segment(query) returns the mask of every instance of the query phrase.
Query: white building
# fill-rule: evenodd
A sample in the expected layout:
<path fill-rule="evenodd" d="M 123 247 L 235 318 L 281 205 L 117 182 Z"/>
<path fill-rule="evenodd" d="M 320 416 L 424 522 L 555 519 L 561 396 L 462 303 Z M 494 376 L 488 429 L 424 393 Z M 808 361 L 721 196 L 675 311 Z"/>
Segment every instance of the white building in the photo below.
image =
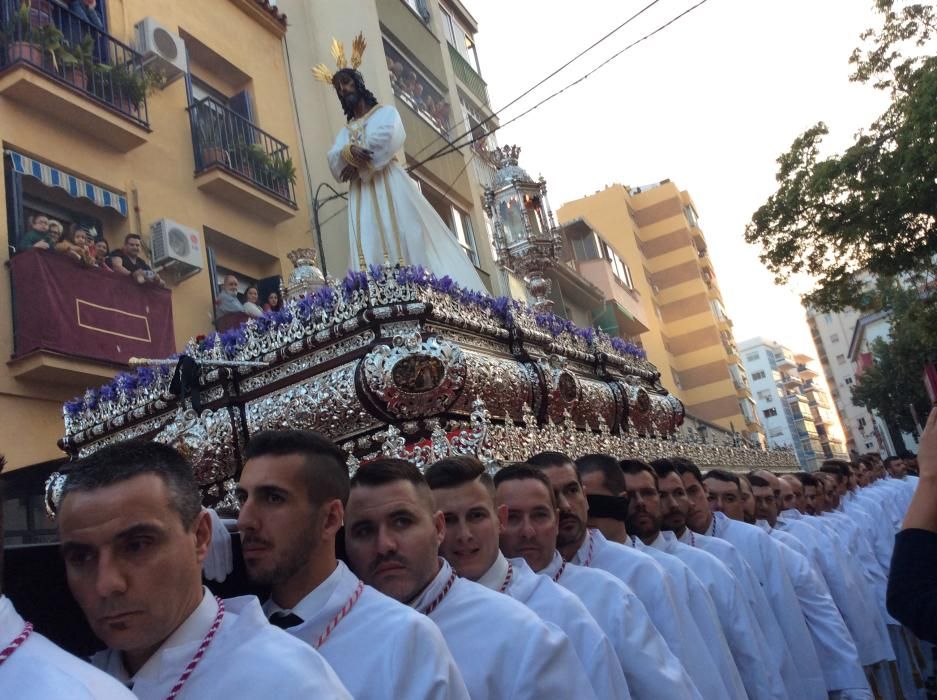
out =
<path fill-rule="evenodd" d="M 839 419 L 817 372 L 808 365 L 814 360 L 805 354 L 796 354 L 779 343 L 756 337 L 739 344 L 739 351 L 766 434 L 768 445 L 774 447 L 788 447 L 794 450 L 802 467 L 811 471 L 817 469 L 825 458 L 845 458 L 845 438 Z"/>

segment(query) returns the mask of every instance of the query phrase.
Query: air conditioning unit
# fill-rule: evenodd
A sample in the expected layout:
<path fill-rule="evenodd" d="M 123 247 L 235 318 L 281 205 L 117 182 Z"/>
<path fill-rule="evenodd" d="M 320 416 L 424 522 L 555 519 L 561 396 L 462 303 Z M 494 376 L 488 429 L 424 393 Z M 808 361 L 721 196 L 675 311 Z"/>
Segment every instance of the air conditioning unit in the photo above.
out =
<path fill-rule="evenodd" d="M 187 57 L 185 44 L 183 39 L 150 17 L 146 17 L 135 25 L 136 40 L 135 47 L 143 56 L 145 65 L 152 67 L 160 71 L 165 75 L 167 84 L 183 76 L 187 71 Z"/>
<path fill-rule="evenodd" d="M 153 267 L 157 269 L 163 269 L 167 268 L 175 270 L 181 279 L 197 274 L 202 268 L 202 242 L 199 232 L 169 219 L 160 219 L 150 226 L 151 259 Z"/>

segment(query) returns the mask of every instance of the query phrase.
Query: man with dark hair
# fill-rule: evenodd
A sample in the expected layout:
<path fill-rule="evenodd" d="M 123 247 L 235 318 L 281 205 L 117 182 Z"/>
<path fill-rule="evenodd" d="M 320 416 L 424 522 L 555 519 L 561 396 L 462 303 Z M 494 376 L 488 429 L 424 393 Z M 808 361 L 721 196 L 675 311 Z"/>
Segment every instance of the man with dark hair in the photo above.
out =
<path fill-rule="evenodd" d="M 499 510 L 504 509 L 507 515 L 500 534 L 500 549 L 509 557 L 523 557 L 534 571 L 554 581 L 579 597 L 612 642 L 632 693 L 637 698 L 665 697 L 676 700 L 688 700 L 701 697 L 681 664 L 670 650 L 650 620 L 647 611 L 628 586 L 611 574 L 596 568 L 579 566 L 565 562 L 556 548 L 558 529 L 558 514 L 552 486 L 542 471 L 525 463 L 502 468 L 495 475 L 496 500 Z"/>
<path fill-rule="evenodd" d="M 93 663 L 127 685 L 143 700 L 166 698 L 295 696 L 350 697 L 328 664 L 313 649 L 268 624 L 257 598 L 249 596 L 222 601 L 201 586 L 201 567 L 211 542 L 212 532 L 209 513 L 201 509 L 199 492 L 189 462 L 171 447 L 154 442 L 130 441 L 105 447 L 78 462 L 68 474 L 59 510 L 59 533 L 69 587 L 95 633 L 110 648 L 94 656 Z"/>
<path fill-rule="evenodd" d="M 583 566 L 593 566 L 614 574 L 633 590 L 643 602 L 654 622 L 675 655 L 679 658 L 704 697 L 729 697 L 725 683 L 718 677 L 716 664 L 706 649 L 705 641 L 689 610 L 687 594 L 651 556 L 634 548 L 607 540 L 600 531 L 587 528 L 588 504 L 576 466 L 568 456 L 557 452 L 543 452 L 527 460 L 546 474 L 554 490 L 560 515 L 557 548 L 565 560 Z M 605 486 L 605 495 L 615 495 Z"/>
<path fill-rule="evenodd" d="M 352 570 L 369 585 L 428 616 L 439 627 L 456 662 L 472 698 L 593 698 L 594 694 L 566 634 L 545 623 L 519 602 L 458 576 L 449 564 L 437 554 L 445 536 L 445 515 L 436 509 L 429 485 L 416 466 L 403 460 L 384 458 L 361 465 L 351 480 L 351 489 L 346 512 L 345 538 L 347 557 Z"/>
<path fill-rule="evenodd" d="M 710 508 L 714 512 L 721 512 L 731 519 L 744 522 L 744 512 L 742 501 L 740 481 L 737 475 L 722 469 L 711 469 L 703 478 L 703 482 L 706 486 Z"/>
<path fill-rule="evenodd" d="M 576 464 L 587 499 L 589 508 L 588 527 L 598 529 L 608 539 L 615 542 L 624 543 L 628 535 L 625 523 L 627 519 L 628 507 L 623 473 L 618 460 L 607 454 L 587 454 L 576 460 Z"/>
<path fill-rule="evenodd" d="M 123 247 L 113 252 L 109 258 L 110 267 L 116 273 L 130 277 L 139 284 L 149 282 L 164 286 L 163 280 L 152 269 L 141 256 L 143 244 L 141 235 L 134 233 L 130 233 L 125 236 Z"/>
<path fill-rule="evenodd" d="M 652 464 L 658 476 L 659 489 L 663 500 L 670 504 L 668 517 L 675 534 L 682 543 L 709 553 L 727 566 L 741 585 L 767 644 L 777 662 L 784 687 L 789 697 L 797 697 L 802 691 L 802 683 L 785 635 L 760 580 L 737 548 L 725 539 L 704 534 L 711 527 L 712 515 L 708 502 L 708 494 L 700 471 L 696 465 L 687 459 L 675 457 L 655 460 Z"/>
<path fill-rule="evenodd" d="M 350 487 L 345 453 L 324 436 L 309 431 L 289 430 L 257 432 L 248 443 L 237 493 L 241 505 L 238 522 L 248 574 L 253 583 L 271 587 L 271 596 L 262 607 L 272 623 L 320 651 L 356 700 L 415 697 L 439 699 L 468 698 L 467 690 L 438 628 L 430 620 L 367 586 L 336 558 L 336 535 L 341 527 Z M 376 638 L 382 641 L 382 653 L 361 654 Z"/>
<path fill-rule="evenodd" d="M 132 700 L 133 694 L 117 681 L 84 661 L 68 653 L 37 632 L 17 612 L 11 600 L 2 594 L 3 572 L 3 489 L 0 481 L 0 651 L 0 687 L 6 697 L 22 700 L 46 700 L 50 698 L 74 698 L 78 700 Z M 5 464 L 5 458 L 0 454 L 0 472 Z"/>
<path fill-rule="evenodd" d="M 694 619 L 707 640 L 710 653 L 717 664 L 728 691 L 740 697 L 774 698 L 782 686 L 778 667 L 772 670 L 762 657 L 768 648 L 757 628 L 757 623 L 735 578 L 723 564 L 706 552 L 681 544 L 672 532 L 662 532 L 660 497 L 657 474 L 647 462 L 632 459 L 621 462 L 629 499 L 629 529 L 636 547 L 642 547 L 667 569 L 673 579 L 686 581 L 687 595 Z"/>
<path fill-rule="evenodd" d="M 497 592 L 505 594 L 525 605 L 545 621 L 554 624 L 568 636 L 597 698 L 631 698 L 627 683 L 610 641 L 577 597 L 547 577 L 536 575 L 523 558 L 507 559 L 499 550 L 499 532 L 506 522 L 507 508 L 496 508 L 492 479 L 479 459 L 469 456 L 455 456 L 438 461 L 425 470 L 426 480 L 432 490 L 437 507 L 444 513 L 447 534 L 440 547 L 440 554 L 453 566 L 457 574 Z"/>
<path fill-rule="evenodd" d="M 752 494 L 755 520 L 767 522 L 772 529 L 776 526 L 778 515 L 778 499 L 775 494 L 775 489 L 771 487 L 773 483 L 759 473 L 752 473 L 747 478 Z"/>
<path fill-rule="evenodd" d="M 895 478 L 904 478 L 907 472 L 907 468 L 904 459 L 893 455 L 888 457 L 884 461 L 884 466 L 889 475 Z"/>
<path fill-rule="evenodd" d="M 739 474 L 739 488 L 744 522 L 751 524 L 755 524 L 755 504 L 750 482 L 748 480 L 747 476 Z"/>

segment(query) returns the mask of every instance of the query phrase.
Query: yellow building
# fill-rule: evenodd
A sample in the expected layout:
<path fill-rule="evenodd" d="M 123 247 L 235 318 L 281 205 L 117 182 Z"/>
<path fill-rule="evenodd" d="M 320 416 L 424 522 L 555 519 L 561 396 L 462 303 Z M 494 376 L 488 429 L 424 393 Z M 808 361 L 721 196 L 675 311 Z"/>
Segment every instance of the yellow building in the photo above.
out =
<path fill-rule="evenodd" d="M 503 293 L 501 277 L 495 270 L 488 223 L 481 205 L 485 179 L 492 171 L 483 161 L 488 138 L 469 145 L 470 138 L 459 138 L 468 132 L 480 135 L 493 127 L 487 92 L 474 42 L 478 24 L 460 0 L 348 0 L 344 2 L 309 2 L 305 0 L 280 0 L 277 6 L 291 17 L 287 41 L 299 122 L 306 149 L 306 164 L 315 198 L 321 205 L 319 217 L 327 272 L 338 277 L 349 265 L 347 214 L 341 201 L 325 201 L 335 193 L 326 186 L 342 192 L 348 188 L 334 181 L 324 155 L 346 121 L 332 86 L 315 81 L 310 68 L 319 63 L 332 63 L 330 46 L 334 36 L 348 47 L 359 31 L 363 34 L 368 45 L 360 71 L 377 101 L 396 106 L 408 136 L 401 158 L 425 196 L 472 259 L 490 292 Z M 438 152 L 448 149 L 451 141 L 464 148 L 433 158 Z"/>
<path fill-rule="evenodd" d="M 609 271 L 613 257 L 603 255 L 604 263 L 578 264 L 579 273 L 601 288 L 609 291 L 606 316 L 624 330 L 625 335 L 637 336 L 650 361 L 660 369 L 663 385 L 684 402 L 689 414 L 726 429 L 733 429 L 762 444 L 764 432 L 758 422 L 751 394 L 732 334 L 732 323 L 725 311 L 716 276 L 692 198 L 667 179 L 658 184 L 636 189 L 616 184 L 581 199 L 564 204 L 557 212 L 560 224 L 578 223 L 579 228 L 594 230 L 600 245 L 606 245 L 629 269 L 626 283 L 610 282 Z"/>
<path fill-rule="evenodd" d="M 157 339 L 177 350 L 190 337 L 213 330 L 213 302 L 225 273 L 237 274 L 242 292 L 247 284 L 289 272 L 288 250 L 314 244 L 284 43 L 286 16 L 263 0 L 97 0 L 100 28 L 73 14 L 57 0 L 0 0 L 0 23 L 7 39 L 0 54 L 0 139 L 4 151 L 0 221 L 7 222 L 7 240 L 0 254 L 9 272 L 0 287 L 0 447 L 12 470 L 63 456 L 55 443 L 63 435 L 62 404 L 87 387 L 101 384 L 127 365 L 103 359 L 156 332 L 144 315 L 86 301 L 114 283 L 97 270 L 87 270 L 64 290 L 59 285 L 61 258 L 22 249 L 23 235 L 41 217 L 88 226 L 117 249 L 128 232 L 142 233 L 147 259 L 155 252 L 164 262 L 161 273 L 171 293 L 172 322 Z M 80 337 L 61 337 L 76 316 L 82 334 L 98 334 L 103 351 L 86 349 Z M 171 82 L 145 97 L 144 66 L 161 69 Z M 46 279 L 23 277 L 27 259 L 54 272 Z M 25 331 L 34 317 L 43 319 L 45 336 L 26 339 Z M 128 296 L 150 293 L 155 301 L 161 298 L 155 288 L 139 287 L 124 279 Z M 64 50 L 52 50 L 42 37 L 56 35 L 67 44 Z M 52 322 L 53 311 L 61 314 L 64 327 Z"/>

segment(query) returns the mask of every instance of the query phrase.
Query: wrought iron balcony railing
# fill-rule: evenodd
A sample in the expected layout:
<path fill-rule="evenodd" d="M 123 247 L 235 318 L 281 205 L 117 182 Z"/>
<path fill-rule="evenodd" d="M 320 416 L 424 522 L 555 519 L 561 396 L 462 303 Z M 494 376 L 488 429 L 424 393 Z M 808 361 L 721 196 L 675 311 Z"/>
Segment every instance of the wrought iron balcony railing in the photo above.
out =
<path fill-rule="evenodd" d="M 61 6 L 48 0 L 0 0 L 0 72 L 16 65 L 27 64 L 53 79 L 114 110 L 143 127 L 148 127 L 146 94 L 158 77 L 144 69 L 143 57 L 130 47 Z"/>
<path fill-rule="evenodd" d="M 235 112 L 215 98 L 207 97 L 193 103 L 189 108 L 196 173 L 200 173 L 212 167 L 220 167 L 244 178 L 260 189 L 295 206 L 295 194 L 294 187 L 296 171 L 287 146 L 259 128 L 243 116 Z"/>

